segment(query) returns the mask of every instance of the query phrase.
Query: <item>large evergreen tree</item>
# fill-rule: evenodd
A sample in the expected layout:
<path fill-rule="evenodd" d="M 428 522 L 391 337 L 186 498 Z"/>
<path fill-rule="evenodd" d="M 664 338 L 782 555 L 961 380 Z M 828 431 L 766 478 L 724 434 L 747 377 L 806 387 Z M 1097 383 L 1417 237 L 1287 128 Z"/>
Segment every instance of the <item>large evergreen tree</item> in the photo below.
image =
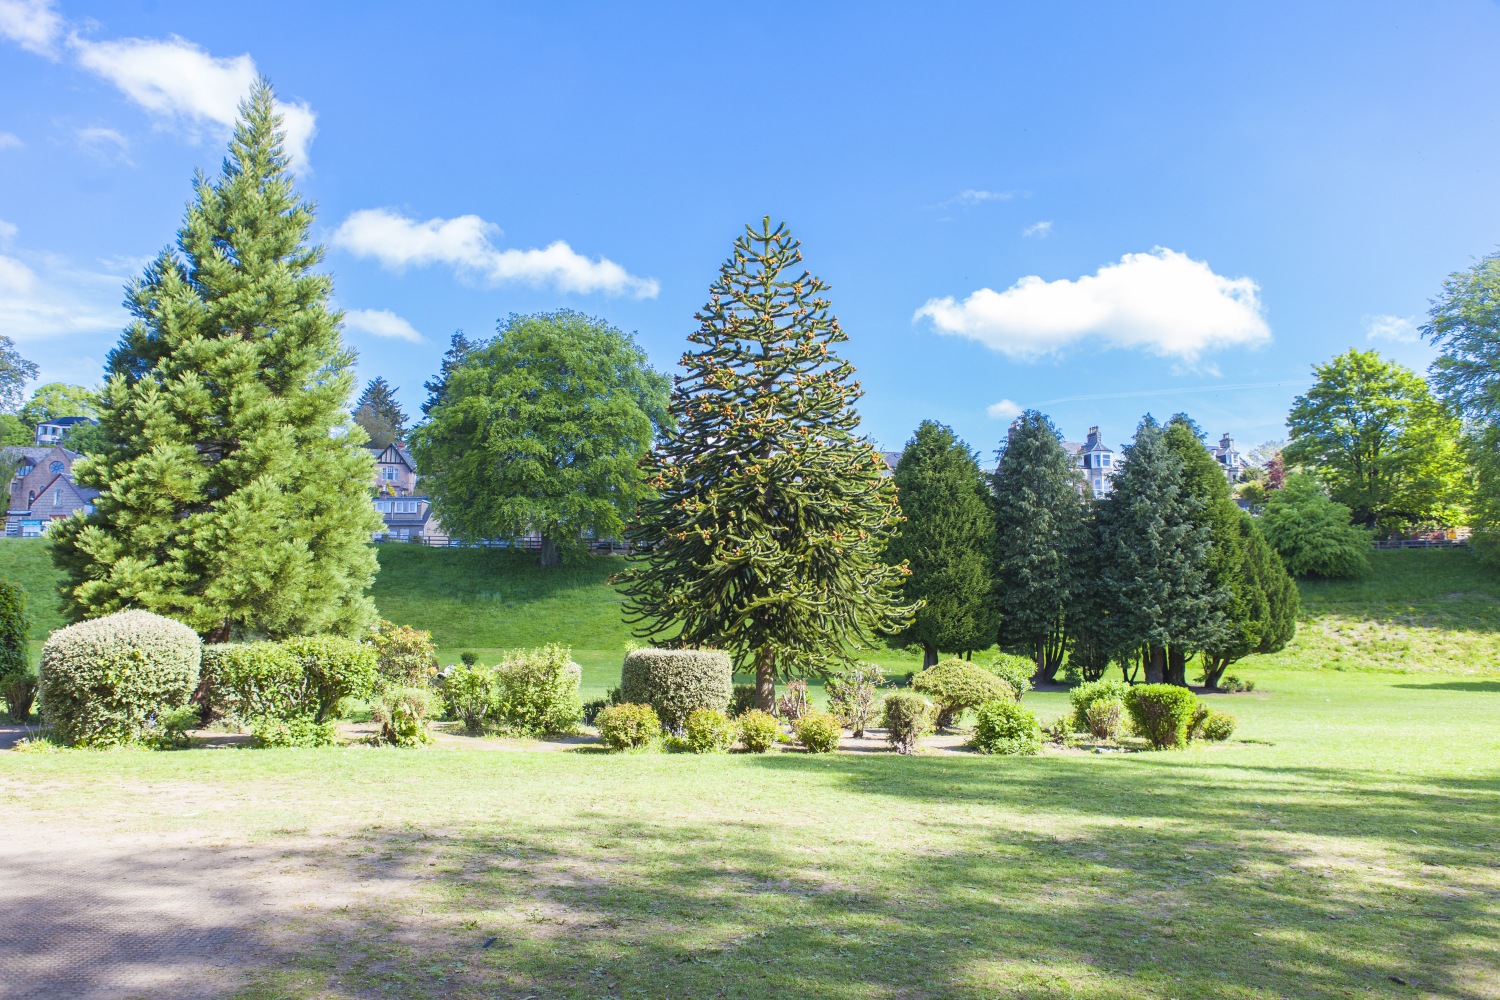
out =
<path fill-rule="evenodd" d="M 800 245 L 783 226 L 772 228 L 768 217 L 759 230 L 749 226 L 722 267 L 690 340 L 699 349 L 685 353 L 671 401 L 678 426 L 666 432 L 650 464 L 658 496 L 642 505 L 633 537 L 643 560 L 624 574 L 628 613 L 639 634 L 676 645 L 721 647 L 755 672 L 759 707 L 772 707 L 776 678 L 824 670 L 849 661 L 851 648 L 877 632 L 899 632 L 911 615 L 898 596 L 903 569 L 886 564 L 881 554 L 900 517 L 897 492 L 874 445 L 858 434 L 859 419 L 853 405 L 862 393 L 851 365 L 832 350 L 847 340 L 823 295 L 828 285 L 800 268 Z"/>
<path fill-rule="evenodd" d="M 1266 540 L 1254 518 L 1241 511 L 1239 521 L 1243 557 L 1238 568 L 1231 626 L 1226 639 L 1209 644 L 1203 651 L 1204 685 L 1210 688 L 1217 687 L 1227 668 L 1246 655 L 1274 653 L 1285 647 L 1294 636 L 1300 599 L 1296 585 L 1281 560 Z"/>
<path fill-rule="evenodd" d="M 368 498 L 374 466 L 346 410 L 353 385 L 352 355 L 340 341 L 339 314 L 329 308 L 332 279 L 316 271 L 323 249 L 306 245 L 314 210 L 294 193 L 270 85 L 261 80 L 245 102 L 219 179 L 199 178 L 174 252 L 166 249 L 129 289 L 128 304 L 135 318 L 111 354 L 100 414 L 105 443 L 101 454 L 74 465 L 80 484 L 101 490 L 92 515 L 69 519 L 54 529 L 54 558 L 68 576 L 65 594 L 72 615 L 85 617 L 136 607 L 178 618 L 215 641 L 237 630 L 274 636 L 330 631 L 359 632 L 376 618 L 367 592 L 377 567 L 370 539 L 381 523 Z"/>
<path fill-rule="evenodd" d="M 997 622 L 991 590 L 995 526 L 984 477 L 971 450 L 947 426 L 925 420 L 907 444 L 893 472 L 904 520 L 900 535 L 892 540 L 885 553 L 886 562 L 896 566 L 906 563 L 910 571 L 903 586 L 907 601 L 921 605 L 911 625 L 894 636 L 900 645 L 917 644 L 924 650 L 923 668 L 937 664 L 939 652 L 963 653 L 985 648 L 994 642 Z"/>
<path fill-rule="evenodd" d="M 1167 445 L 1164 429 L 1148 415 L 1123 453 L 1123 470 L 1114 477 L 1111 493 L 1098 505 L 1099 543 L 1098 586 L 1109 601 L 1107 648 L 1121 653 L 1128 650 L 1142 659 L 1148 684 L 1168 681 L 1168 647 L 1201 648 L 1212 635 L 1205 625 L 1216 611 L 1214 591 L 1209 584 L 1210 531 L 1198 516 L 1201 505 L 1184 484 L 1184 462 Z"/>
<path fill-rule="evenodd" d="M 668 381 L 648 365 L 646 356 L 632 338 L 603 321 L 568 310 L 507 318 L 494 341 L 470 351 L 449 374 L 441 400 L 413 435 L 412 446 L 436 515 L 449 533 L 464 539 L 513 538 L 534 531 L 541 536 L 541 566 L 558 566 L 565 551 L 579 548 L 584 532 L 599 538 L 620 537 L 646 489 L 640 466 L 667 411 Z"/>
<path fill-rule="evenodd" d="M 395 390 L 380 376 L 369 382 L 356 403 L 353 420 L 366 431 L 370 446 L 381 449 L 406 438 L 408 417 L 395 398 Z"/>
<path fill-rule="evenodd" d="M 1186 662 L 1201 651 L 1207 660 L 1227 655 L 1231 651 L 1253 642 L 1255 635 L 1253 596 L 1244 591 L 1245 544 L 1241 532 L 1241 512 L 1233 499 L 1225 472 L 1203 444 L 1201 428 L 1185 414 L 1177 414 L 1168 422 L 1163 441 L 1182 462 L 1182 488 L 1194 500 L 1192 522 L 1206 532 L 1208 543 L 1205 555 L 1206 573 L 1203 612 L 1196 631 L 1197 644 L 1189 646 L 1177 642 L 1168 649 L 1167 678 L 1171 683 L 1186 684 Z"/>
<path fill-rule="evenodd" d="M 439 375 L 425 382 L 423 386 L 429 393 L 428 399 L 421 406 L 424 415 L 430 415 L 432 411 L 443 399 L 452 373 L 478 345 L 468 339 L 461 329 L 452 334 L 449 350 L 445 353 L 441 362 Z"/>
<path fill-rule="evenodd" d="M 996 588 L 1000 614 L 999 639 L 1002 646 L 1024 652 L 1036 661 L 1036 682 L 1054 682 L 1066 648 L 1069 620 L 1082 593 L 1081 558 L 1087 546 L 1089 531 L 1084 484 L 1053 423 L 1044 415 L 1032 409 L 1022 414 L 1012 425 L 1001 450 L 994 485 L 998 564 Z"/>

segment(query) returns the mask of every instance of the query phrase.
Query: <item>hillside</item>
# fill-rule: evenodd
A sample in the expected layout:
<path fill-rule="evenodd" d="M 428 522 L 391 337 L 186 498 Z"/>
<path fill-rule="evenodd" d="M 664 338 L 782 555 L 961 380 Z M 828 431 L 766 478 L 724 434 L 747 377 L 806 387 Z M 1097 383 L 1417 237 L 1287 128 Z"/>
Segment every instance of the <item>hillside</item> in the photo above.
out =
<path fill-rule="evenodd" d="M 598 692 L 617 681 L 619 660 L 632 637 L 622 618 L 619 595 L 607 581 L 624 564 L 620 558 L 596 557 L 549 571 L 536 568 L 532 554 L 383 544 L 374 596 L 384 617 L 432 631 L 445 663 L 469 649 L 490 662 L 504 649 L 554 642 L 569 644 L 585 670 L 585 689 Z M 1247 660 L 1233 670 L 1252 675 L 1257 666 L 1317 669 L 1500 674 L 1500 575 L 1481 566 L 1472 553 L 1460 550 L 1410 550 L 1373 552 L 1373 572 L 1365 580 L 1301 584 L 1303 612 L 1297 639 L 1281 654 Z M 45 540 L 0 540 L 0 578 L 21 581 L 29 591 L 34 619 L 33 637 L 38 643 L 63 622 L 56 590 L 59 577 L 48 559 Z M 882 650 L 868 654 L 892 671 L 911 670 L 919 664 L 915 654 Z"/>

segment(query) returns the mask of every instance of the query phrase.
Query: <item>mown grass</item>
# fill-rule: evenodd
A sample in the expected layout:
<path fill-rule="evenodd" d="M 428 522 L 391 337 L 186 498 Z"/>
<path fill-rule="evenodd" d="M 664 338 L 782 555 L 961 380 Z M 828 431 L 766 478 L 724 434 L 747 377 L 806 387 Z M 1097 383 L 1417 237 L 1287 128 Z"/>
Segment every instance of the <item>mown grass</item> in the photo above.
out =
<path fill-rule="evenodd" d="M 37 837 L 53 826 L 150 837 L 195 834 L 205 847 L 182 847 L 180 865 L 211 867 L 210 845 L 256 844 L 327 875 L 375 886 L 379 905 L 338 916 L 287 913 L 299 945 L 247 971 L 244 998 L 293 996 L 594 997 L 1187 997 L 1500 996 L 1500 729 L 1500 681 L 1266 670 L 1256 694 L 1215 697 L 1241 720 L 1231 745 L 1141 755 L 1050 755 L 1035 759 L 781 754 L 770 758 L 369 750 L 0 754 L 0 815 Z"/>

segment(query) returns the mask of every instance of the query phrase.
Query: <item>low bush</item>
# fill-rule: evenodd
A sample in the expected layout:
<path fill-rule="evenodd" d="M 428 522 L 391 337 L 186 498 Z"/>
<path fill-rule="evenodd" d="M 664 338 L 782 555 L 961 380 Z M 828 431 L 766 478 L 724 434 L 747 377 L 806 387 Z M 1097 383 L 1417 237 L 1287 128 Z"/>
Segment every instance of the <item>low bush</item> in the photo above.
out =
<path fill-rule="evenodd" d="M 738 717 L 751 710 L 756 708 L 758 699 L 756 686 L 754 683 L 734 685 L 732 689 L 729 711 L 730 716 Z"/>
<path fill-rule="evenodd" d="M 251 733 L 258 748 L 308 748 L 334 745 L 339 742 L 334 722 L 319 722 L 307 717 L 298 717 L 289 719 L 261 718 L 251 721 Z"/>
<path fill-rule="evenodd" d="M 887 730 L 887 739 L 898 754 L 914 754 L 918 742 L 922 736 L 931 731 L 933 716 L 933 705 L 916 693 L 903 691 L 887 695 L 883 702 L 882 726 Z"/>
<path fill-rule="evenodd" d="M 465 651 L 460 654 L 460 663 L 466 666 L 475 666 L 478 662 L 478 658 L 477 654 L 471 651 Z"/>
<path fill-rule="evenodd" d="M 493 709 L 498 689 L 495 673 L 487 667 L 465 664 L 451 668 L 442 684 L 441 691 L 445 713 L 462 724 L 465 732 L 472 735 L 482 732 Z"/>
<path fill-rule="evenodd" d="M 201 647 L 198 635 L 182 623 L 144 611 L 130 610 L 78 623 L 52 633 L 44 646 L 39 681 L 39 697 L 44 717 L 52 725 L 54 737 L 64 743 L 101 746 L 135 742 L 146 735 L 150 719 L 164 710 L 184 704 L 197 688 Z"/>
<path fill-rule="evenodd" d="M 291 638 L 280 644 L 300 665 L 305 685 L 304 703 L 314 720 L 321 723 L 337 715 L 340 702 L 347 698 L 367 698 L 373 693 L 379 677 L 376 653 L 373 646 L 334 634 Z"/>
<path fill-rule="evenodd" d="M 1153 747 L 1159 749 L 1183 746 L 1188 742 L 1191 724 L 1198 705 L 1197 697 L 1186 688 L 1169 684 L 1143 684 L 1130 687 L 1123 701 L 1136 733 L 1148 740 Z"/>
<path fill-rule="evenodd" d="M 1125 713 L 1124 703 L 1121 699 L 1111 697 L 1093 700 L 1084 711 L 1085 730 L 1097 738 L 1105 740 L 1115 740 L 1120 736 Z"/>
<path fill-rule="evenodd" d="M 776 744 L 781 731 L 779 723 L 774 716 L 758 709 L 750 709 L 738 717 L 740 742 L 749 753 L 766 753 Z"/>
<path fill-rule="evenodd" d="M 776 700 L 776 714 L 784 721 L 789 723 L 794 722 L 809 710 L 809 705 L 806 680 L 797 679 L 789 682 L 784 693 Z"/>
<path fill-rule="evenodd" d="M 1036 671 L 1036 664 L 1032 659 L 1022 656 L 1001 653 L 992 658 L 987 667 L 989 671 L 1008 683 L 1012 688 L 1018 701 L 1022 699 L 1025 693 L 1032 689 L 1032 680 Z"/>
<path fill-rule="evenodd" d="M 429 688 L 391 685 L 383 689 L 372 706 L 372 718 L 381 727 L 377 741 L 397 747 L 413 747 L 425 745 L 433 741 L 426 724 L 431 712 L 432 697 Z"/>
<path fill-rule="evenodd" d="M 912 689 L 930 697 L 936 707 L 937 714 L 933 724 L 938 728 L 945 728 L 956 722 L 963 712 L 991 701 L 1004 699 L 1015 700 L 1016 692 L 1011 685 L 994 674 L 969 662 L 955 658 L 941 662 L 917 674 L 912 683 Z"/>
<path fill-rule="evenodd" d="M 826 679 L 825 688 L 829 703 L 829 709 L 856 738 L 863 738 L 866 727 L 873 724 L 879 715 L 881 694 L 880 688 L 885 679 L 882 669 L 875 663 L 860 662 L 847 669 Z"/>
<path fill-rule="evenodd" d="M 1236 728 L 1236 721 L 1233 715 L 1221 712 L 1215 711 L 1210 713 L 1202 726 L 1202 737 L 1206 740 L 1213 742 L 1220 742 L 1230 739 Z"/>
<path fill-rule="evenodd" d="M 195 704 L 189 704 L 177 708 L 163 710 L 155 718 L 147 740 L 160 749 L 181 749 L 190 745 L 189 731 L 198 728 L 202 723 L 202 707 Z"/>
<path fill-rule="evenodd" d="M 1188 727 L 1188 742 L 1199 739 L 1202 735 L 1202 729 L 1203 725 L 1211 713 L 1211 709 L 1200 700 L 1196 702 Z"/>
<path fill-rule="evenodd" d="M 23 724 L 28 721 L 36 697 L 38 686 L 38 676 L 34 673 L 28 671 L 11 673 L 0 676 L 0 698 L 5 701 L 10 722 Z"/>
<path fill-rule="evenodd" d="M 231 716 L 243 720 L 262 718 L 286 719 L 312 715 L 316 710 L 316 703 L 302 660 L 281 644 L 269 641 L 208 645 L 204 650 L 202 682 L 199 689 L 210 717 Z"/>
<path fill-rule="evenodd" d="M 376 652 L 378 672 L 385 683 L 402 686 L 424 686 L 439 664 L 430 632 L 393 624 L 383 619 L 374 631 L 373 642 Z"/>
<path fill-rule="evenodd" d="M 1102 679 L 1079 684 L 1070 690 L 1069 699 L 1073 712 L 1072 721 L 1074 731 L 1087 732 L 1091 731 L 1087 716 L 1089 707 L 1097 700 L 1115 700 L 1123 703 L 1128 687 L 1122 680 Z"/>
<path fill-rule="evenodd" d="M 837 750 L 842 734 L 842 725 L 839 719 L 831 713 L 810 710 L 794 723 L 794 730 L 798 739 L 807 751 L 814 753 L 827 753 Z"/>
<path fill-rule="evenodd" d="M 661 720 L 651 705 L 627 704 L 608 706 L 597 715 L 596 722 L 601 740 L 610 750 L 625 751 L 642 749 L 652 744 L 661 734 Z"/>
<path fill-rule="evenodd" d="M 734 745 L 738 728 L 725 712 L 712 709 L 696 709 L 688 715 L 684 723 L 684 737 L 688 751 L 699 754 L 727 752 Z"/>
<path fill-rule="evenodd" d="M 1033 713 L 1010 699 L 997 699 L 977 707 L 973 744 L 981 753 L 1005 755 L 1033 755 L 1039 753 L 1042 741 L 1041 729 Z"/>
<path fill-rule="evenodd" d="M 499 724 L 509 732 L 525 735 L 576 732 L 582 713 L 580 695 L 581 667 L 572 660 L 570 647 L 553 644 L 511 655 L 496 668 L 497 689 L 494 715 Z"/>
<path fill-rule="evenodd" d="M 1227 675 L 1221 678 L 1219 685 L 1220 690 L 1229 693 L 1253 692 L 1255 686 L 1254 681 L 1245 680 L 1233 675 Z"/>
<path fill-rule="evenodd" d="M 681 727 L 688 714 L 697 709 L 725 710 L 729 704 L 732 691 L 732 668 L 728 653 L 712 650 L 640 648 L 626 652 L 621 673 L 621 697 L 627 703 L 651 705 L 665 726 L 674 730 Z"/>

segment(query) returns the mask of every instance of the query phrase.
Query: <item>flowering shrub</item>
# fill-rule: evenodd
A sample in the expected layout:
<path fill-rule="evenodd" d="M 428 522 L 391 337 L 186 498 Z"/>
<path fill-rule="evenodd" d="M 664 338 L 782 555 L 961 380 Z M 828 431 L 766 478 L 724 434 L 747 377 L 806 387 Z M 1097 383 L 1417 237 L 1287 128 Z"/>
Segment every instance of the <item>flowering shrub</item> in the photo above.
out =
<path fill-rule="evenodd" d="M 382 690 L 372 707 L 372 719 L 381 726 L 378 741 L 399 747 L 414 747 L 428 744 L 433 741 L 426 725 L 431 709 L 431 693 L 427 687 L 405 687 L 389 686 Z"/>

